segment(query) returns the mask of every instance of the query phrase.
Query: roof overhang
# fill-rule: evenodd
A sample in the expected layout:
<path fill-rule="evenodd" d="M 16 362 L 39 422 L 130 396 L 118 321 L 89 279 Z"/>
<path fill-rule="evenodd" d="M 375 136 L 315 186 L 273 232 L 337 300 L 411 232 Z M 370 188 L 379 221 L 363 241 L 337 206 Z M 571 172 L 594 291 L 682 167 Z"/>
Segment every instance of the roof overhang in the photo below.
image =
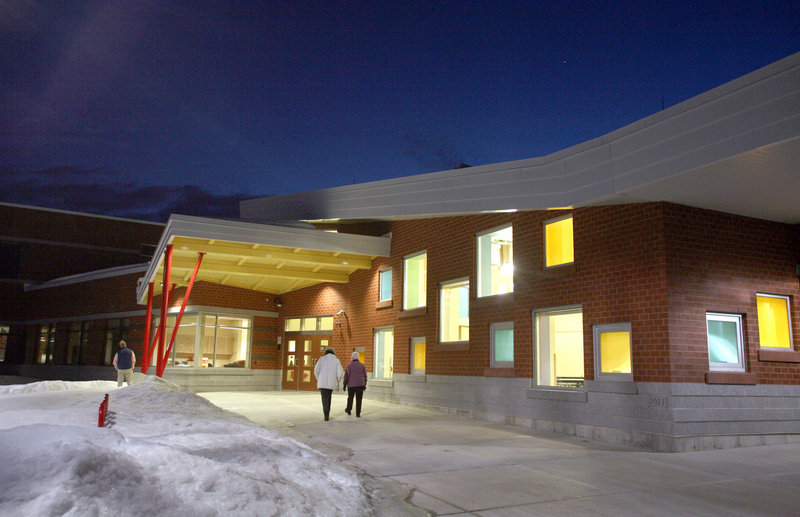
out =
<path fill-rule="evenodd" d="M 418 175 L 295 194 L 247 200 L 239 204 L 242 219 L 262 221 L 288 219 L 312 221 L 387 220 L 508 211 L 656 201 L 666 201 L 791 224 L 800 222 L 800 89 L 800 52 L 603 136 L 543 157 Z"/>
<path fill-rule="evenodd" d="M 142 304 L 146 301 L 149 282 L 153 282 L 155 294 L 161 293 L 164 263 L 164 251 L 169 243 L 173 248 L 170 284 L 188 285 L 199 253 L 205 253 L 197 276 L 198 280 L 277 294 L 281 294 L 323 282 L 346 283 L 354 270 L 371 268 L 371 260 L 378 256 L 388 256 L 390 251 L 390 238 L 335 233 L 316 230 L 177 215 L 171 215 L 144 277 L 140 280 L 137 290 L 137 301 Z"/>

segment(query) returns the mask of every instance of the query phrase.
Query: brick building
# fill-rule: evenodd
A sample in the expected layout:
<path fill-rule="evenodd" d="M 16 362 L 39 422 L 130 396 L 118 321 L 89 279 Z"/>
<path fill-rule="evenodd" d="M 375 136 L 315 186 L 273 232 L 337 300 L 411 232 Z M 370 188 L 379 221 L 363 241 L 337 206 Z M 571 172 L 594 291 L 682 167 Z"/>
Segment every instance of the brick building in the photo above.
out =
<path fill-rule="evenodd" d="M 358 350 L 371 375 L 367 397 L 442 408 L 502 422 L 668 451 L 778 443 L 800 440 L 800 203 L 800 54 L 794 55 L 604 136 L 548 156 L 242 202 L 240 222 L 176 216 L 145 239 L 129 236 L 156 247 L 149 263 L 108 262 L 106 269 L 55 273 L 14 292 L 16 302 L 0 314 L 8 339 L 5 361 L 24 373 L 67 371 L 74 331 L 84 321 L 104 321 L 97 343 L 87 347 L 85 366 L 102 367 L 115 319 L 129 320 L 125 331 L 137 354 L 142 354 L 147 331 L 145 306 L 152 306 L 153 322 L 166 315 L 170 334 L 196 267 L 198 273 L 168 358 L 165 377 L 192 389 L 313 389 L 312 364 L 328 345 L 343 359 Z M 163 285 L 176 285 L 165 312 L 160 312 Z M 113 220 L 137 232 L 150 228 L 144 223 Z M 97 224 L 112 224 L 106 218 L 64 213 Z M 48 344 L 50 325 L 55 325 L 52 348 Z"/>

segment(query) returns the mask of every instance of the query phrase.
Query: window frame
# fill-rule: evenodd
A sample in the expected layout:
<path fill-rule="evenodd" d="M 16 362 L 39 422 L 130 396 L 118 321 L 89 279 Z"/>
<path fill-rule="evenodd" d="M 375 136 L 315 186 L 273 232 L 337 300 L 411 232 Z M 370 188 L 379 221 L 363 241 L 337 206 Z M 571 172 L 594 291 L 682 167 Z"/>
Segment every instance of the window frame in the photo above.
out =
<path fill-rule="evenodd" d="M 427 356 L 427 345 L 425 336 L 417 336 L 410 338 L 410 358 L 411 366 L 410 370 L 412 374 L 425 374 L 425 368 L 426 364 L 423 364 L 423 368 L 418 367 L 416 359 L 416 351 L 415 349 L 417 344 L 422 344 L 425 348 L 425 355 Z M 427 362 L 427 357 L 424 358 L 425 363 Z"/>
<path fill-rule="evenodd" d="M 743 318 L 742 314 L 708 311 L 706 314 L 706 331 L 707 353 L 708 362 L 710 371 L 731 372 L 746 372 L 746 364 L 745 360 L 746 356 L 745 350 L 743 326 Z M 736 323 L 738 346 L 738 363 L 727 363 L 711 362 L 710 347 L 708 344 L 709 333 L 708 328 L 709 320 L 714 321 L 719 321 L 732 322 Z"/>
<path fill-rule="evenodd" d="M 533 366 L 531 385 L 533 389 L 549 389 L 580 390 L 585 388 L 586 375 L 584 341 L 584 313 L 582 305 L 562 306 L 536 309 L 532 310 L 532 324 Z M 555 363 L 549 360 L 558 344 L 550 339 L 550 321 L 552 317 L 579 315 L 581 320 L 580 333 L 580 339 L 578 349 L 580 356 L 580 364 L 583 370 L 582 377 L 569 378 L 569 384 L 559 384 Z M 546 346 L 548 361 L 545 367 L 541 358 L 544 345 L 542 337 L 544 318 L 547 318 L 547 342 Z M 548 377 L 548 383 L 541 383 L 545 370 Z M 550 376 L 554 379 L 551 384 Z"/>
<path fill-rule="evenodd" d="M 633 381 L 633 355 L 631 322 L 620 322 L 622 323 L 600 324 L 593 325 L 593 348 L 595 376 L 595 380 L 620 381 Z M 602 369 L 602 357 L 601 336 L 605 333 L 617 333 L 625 331 L 628 335 L 628 354 L 631 365 L 631 372 L 604 372 Z"/>
<path fill-rule="evenodd" d="M 373 378 L 380 380 L 392 380 L 393 378 L 394 341 L 394 326 L 385 326 L 383 327 L 375 327 L 373 330 Z M 389 368 L 389 376 L 384 377 L 382 372 L 386 369 L 379 368 L 379 358 L 387 355 L 385 350 L 383 354 L 378 354 L 378 336 L 382 333 L 390 333 L 392 338 L 392 343 L 391 356 Z M 379 376 L 379 372 L 382 374 Z"/>
<path fill-rule="evenodd" d="M 756 309 L 759 332 L 759 348 L 767 350 L 784 351 L 794 351 L 794 345 L 792 331 L 791 304 L 790 296 L 765 293 L 760 292 L 756 294 Z M 788 328 L 788 347 L 772 347 L 763 345 L 762 334 L 762 322 L 759 316 L 758 305 L 759 298 L 763 298 L 768 298 L 781 299 L 785 301 L 785 305 Z"/>
<path fill-rule="evenodd" d="M 558 217 L 546 220 L 542 222 L 542 239 L 543 245 L 542 249 L 543 253 L 542 260 L 543 258 L 543 266 L 545 270 L 566 266 L 575 263 L 574 248 L 574 222 L 573 213 L 569 213 Z M 572 260 L 567 262 L 562 262 L 557 264 L 549 265 L 547 264 L 548 256 L 547 230 L 548 225 L 557 223 L 567 219 L 573 219 L 573 229 L 571 237 L 572 241 Z"/>
<path fill-rule="evenodd" d="M 444 337 L 445 321 L 444 323 L 445 313 L 444 308 L 445 298 L 443 294 L 445 289 L 456 284 L 466 284 L 455 286 L 455 290 L 466 286 L 467 290 L 466 300 L 467 318 L 469 322 L 469 314 L 470 309 L 469 304 L 469 290 L 470 286 L 469 277 L 462 277 L 460 278 L 446 281 L 439 283 L 439 343 L 469 343 L 469 323 L 467 325 L 467 339 L 445 340 Z M 459 339 L 460 337 L 460 329 L 461 325 L 459 325 Z"/>
<path fill-rule="evenodd" d="M 514 321 L 503 321 L 501 322 L 492 322 L 490 325 L 490 368 L 514 368 Z M 512 354 L 512 361 L 497 361 L 496 358 L 495 339 L 496 335 L 495 330 L 511 330 L 512 342 L 512 346 L 511 350 Z"/>
<path fill-rule="evenodd" d="M 424 308 L 427 307 L 427 287 L 428 283 L 427 274 L 427 250 L 423 250 L 403 257 L 403 293 L 402 310 L 406 311 Z M 425 280 L 418 297 L 421 301 L 420 304 L 412 307 L 408 306 L 409 295 L 408 274 L 409 269 L 408 264 L 409 261 L 425 254 L 426 267 L 425 268 Z"/>
<path fill-rule="evenodd" d="M 389 302 L 393 300 L 392 285 L 393 277 L 392 268 L 386 268 L 378 271 L 379 282 L 378 297 L 378 302 Z M 384 298 L 384 289 L 387 285 L 385 283 L 385 275 L 388 274 L 388 298 Z"/>
<path fill-rule="evenodd" d="M 10 337 L 11 329 L 10 325 L 0 325 L 0 363 L 4 362 L 5 358 L 8 348 L 8 344 Z"/>
<path fill-rule="evenodd" d="M 491 296 L 497 296 L 514 292 L 513 269 L 514 262 L 513 257 L 513 223 L 509 223 L 480 232 L 476 234 L 476 298 L 483 298 Z M 512 269 L 511 280 L 511 289 L 506 293 L 500 293 L 494 292 L 496 287 L 492 281 L 491 274 L 491 269 L 492 263 L 490 258 L 487 266 L 481 258 L 488 253 L 491 258 L 491 236 L 509 229 L 511 229 L 511 265 Z M 488 273 L 488 292 L 484 292 L 484 284 Z M 488 236 L 489 250 L 484 250 L 483 244 L 486 242 Z"/>

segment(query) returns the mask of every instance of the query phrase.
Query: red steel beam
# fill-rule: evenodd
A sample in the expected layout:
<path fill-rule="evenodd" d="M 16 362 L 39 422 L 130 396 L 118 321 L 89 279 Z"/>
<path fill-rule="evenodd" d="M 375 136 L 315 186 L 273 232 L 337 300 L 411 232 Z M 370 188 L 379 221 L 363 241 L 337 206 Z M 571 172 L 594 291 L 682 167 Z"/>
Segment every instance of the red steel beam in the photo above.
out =
<path fill-rule="evenodd" d="M 159 334 L 157 358 L 157 376 L 161 376 L 162 372 L 161 363 L 161 359 L 164 347 L 167 316 L 167 311 L 169 304 L 169 298 L 168 291 L 170 284 L 170 279 L 172 260 L 172 254 L 173 248 L 172 244 L 167 244 L 165 249 L 163 281 L 162 290 L 161 323 L 159 327 Z"/>
<path fill-rule="evenodd" d="M 162 365 L 157 375 L 161 377 L 164 371 L 176 337 L 182 317 L 186 308 L 191 291 L 200 267 L 203 257 L 206 253 L 200 252 L 198 256 L 197 262 L 183 298 L 180 310 L 176 318 L 175 325 L 172 332 L 169 344 L 160 364 Z"/>
<path fill-rule="evenodd" d="M 150 282 L 148 286 L 148 294 L 145 326 L 143 344 L 143 361 L 141 368 L 142 373 L 146 375 L 149 364 L 150 338 L 150 332 L 152 320 L 152 311 L 154 287 L 154 283 Z"/>

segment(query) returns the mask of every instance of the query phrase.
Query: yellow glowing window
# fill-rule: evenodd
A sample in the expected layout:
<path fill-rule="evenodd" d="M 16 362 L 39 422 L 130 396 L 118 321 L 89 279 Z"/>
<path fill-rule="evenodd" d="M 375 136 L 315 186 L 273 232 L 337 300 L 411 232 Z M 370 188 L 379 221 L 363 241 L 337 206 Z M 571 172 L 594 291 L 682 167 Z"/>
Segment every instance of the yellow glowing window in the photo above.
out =
<path fill-rule="evenodd" d="M 594 327 L 594 334 L 596 377 L 600 379 L 606 378 L 624 380 L 632 380 L 631 349 L 631 332 L 629 323 L 607 325 L 599 325 Z"/>
<path fill-rule="evenodd" d="M 424 373 L 425 369 L 426 351 L 426 343 L 425 338 L 412 338 L 413 362 L 412 369 L 414 373 Z"/>
<path fill-rule="evenodd" d="M 572 263 L 574 260 L 573 237 L 573 219 L 571 215 L 544 223 L 544 229 L 545 267 L 551 267 L 563 264 Z"/>
<path fill-rule="evenodd" d="M 788 297 L 769 295 L 763 295 L 759 294 L 757 297 L 757 304 L 760 346 L 763 348 L 777 348 L 792 349 L 790 316 L 789 311 L 789 302 Z"/>
<path fill-rule="evenodd" d="M 301 330 L 301 318 L 290 318 L 285 320 L 285 331 L 290 332 L 296 332 Z"/>

